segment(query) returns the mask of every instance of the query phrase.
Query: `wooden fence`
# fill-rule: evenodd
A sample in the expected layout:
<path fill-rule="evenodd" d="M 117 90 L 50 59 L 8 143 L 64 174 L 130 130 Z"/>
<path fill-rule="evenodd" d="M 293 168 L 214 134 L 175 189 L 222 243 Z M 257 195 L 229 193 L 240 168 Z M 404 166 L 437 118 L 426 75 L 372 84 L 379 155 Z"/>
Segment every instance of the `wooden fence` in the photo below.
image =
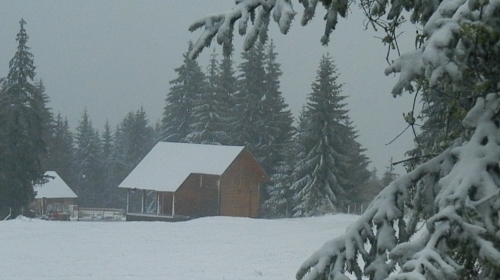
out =
<path fill-rule="evenodd" d="M 73 217 L 71 218 L 81 221 L 124 221 L 126 217 L 124 209 L 102 208 L 79 208 L 73 212 Z"/>

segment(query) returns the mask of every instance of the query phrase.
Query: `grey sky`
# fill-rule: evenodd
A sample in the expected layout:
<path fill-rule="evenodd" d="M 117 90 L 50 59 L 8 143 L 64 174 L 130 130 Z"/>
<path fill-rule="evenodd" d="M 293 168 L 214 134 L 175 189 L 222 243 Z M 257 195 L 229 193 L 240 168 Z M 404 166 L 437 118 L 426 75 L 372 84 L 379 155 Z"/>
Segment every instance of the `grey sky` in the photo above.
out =
<path fill-rule="evenodd" d="M 14 54 L 17 44 L 15 40 L 21 17 L 27 21 L 26 29 L 30 38 L 28 43 L 35 58 L 38 79 L 43 79 L 51 101 L 49 105 L 55 113 L 67 117 L 72 128 L 76 127 L 86 106 L 95 127 L 101 131 L 107 119 L 113 128 L 129 111 L 136 110 L 143 106 L 151 122 L 155 122 L 161 118 L 170 81 L 176 77 L 173 69 L 182 65 L 182 55 L 186 50 L 188 41 L 197 39 L 200 33 L 190 33 L 187 29 L 192 22 L 208 14 L 232 9 L 234 0 L 190 0 L 174 1 L 156 0 L 134 1 L 126 0 L 44 1 L 3 0 L 0 14 L 0 76 L 7 76 L 8 63 Z M 328 47 L 321 46 L 319 42 L 323 29 L 323 9 L 319 6 L 318 14 L 310 25 L 305 27 L 300 26 L 300 11 L 288 35 L 280 34 L 275 23 L 271 23 L 270 35 L 274 40 L 283 72 L 281 87 L 286 101 L 296 116 L 304 103 L 309 92 L 322 54 L 329 52 L 335 60 L 340 72 L 340 81 L 345 83 L 343 94 L 350 96 L 347 100 L 350 115 L 360 134 L 359 140 L 374 165 L 382 172 L 392 156 L 395 161 L 404 159 L 404 152 L 413 146 L 410 129 L 391 146 L 385 145 L 406 127 L 401 113 L 411 111 L 413 96 L 406 95 L 395 99 L 389 93 L 397 77 L 384 77 L 386 48 L 374 37 L 376 33 L 364 30 L 363 17 L 355 9 L 347 21 L 341 19 Z M 403 51 L 412 48 L 414 28 L 403 35 Z M 239 61 L 243 38 L 235 36 L 235 60 Z M 212 50 L 206 49 L 198 59 L 201 65 L 205 65 Z M 214 43 L 213 47 L 220 53 L 220 47 Z M 296 5 L 296 10 L 301 11 L 300 6 Z"/>

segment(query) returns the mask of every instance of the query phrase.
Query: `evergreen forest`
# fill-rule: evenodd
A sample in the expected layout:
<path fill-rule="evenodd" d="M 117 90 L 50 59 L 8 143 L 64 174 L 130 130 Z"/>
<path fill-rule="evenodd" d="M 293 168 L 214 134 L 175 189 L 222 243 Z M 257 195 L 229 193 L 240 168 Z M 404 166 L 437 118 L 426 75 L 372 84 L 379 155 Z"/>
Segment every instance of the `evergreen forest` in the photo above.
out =
<path fill-rule="evenodd" d="M 45 171 L 56 171 L 78 196 L 77 204 L 82 207 L 125 208 L 126 192 L 117 187 L 158 141 L 193 143 L 197 144 L 246 146 L 263 167 L 269 179 L 261 189 L 261 216 L 270 218 L 310 216 L 348 211 L 350 205 L 368 204 L 385 182 L 377 177 L 376 170 L 368 170 L 369 161 L 361 144 L 357 142 L 358 132 L 350 119 L 347 98 L 349 93 L 344 93 L 333 57 L 327 54 L 320 56 L 316 79 L 311 81 L 311 91 L 296 93 L 307 95 L 307 102 L 296 121 L 283 97 L 280 87 L 281 68 L 278 51 L 272 40 L 265 43 L 258 42 L 248 51 L 240 53 L 241 62 L 235 64 L 233 50 L 220 54 L 214 49 L 205 69 L 189 56 L 194 44 L 190 43 L 183 54 L 183 63 L 175 68 L 176 77 L 170 81 L 170 87 L 165 99 L 162 120 L 152 123 L 143 108 L 128 112 L 117 125 L 107 122 L 103 128 L 95 127 L 87 109 L 83 111 L 76 127 L 70 127 L 66 117 L 57 112 L 57 108 L 50 108 L 50 89 L 46 89 L 42 79 L 37 77 L 34 56 L 30 51 L 25 21 L 21 20 L 17 37 L 18 49 L 9 64 L 9 75 L 0 81 L 0 212 L 9 208 L 20 214 L 34 199 L 33 185 L 42 183 L 49 178 L 44 177 Z M 382 177 L 395 178 L 392 169 L 388 168 Z"/>

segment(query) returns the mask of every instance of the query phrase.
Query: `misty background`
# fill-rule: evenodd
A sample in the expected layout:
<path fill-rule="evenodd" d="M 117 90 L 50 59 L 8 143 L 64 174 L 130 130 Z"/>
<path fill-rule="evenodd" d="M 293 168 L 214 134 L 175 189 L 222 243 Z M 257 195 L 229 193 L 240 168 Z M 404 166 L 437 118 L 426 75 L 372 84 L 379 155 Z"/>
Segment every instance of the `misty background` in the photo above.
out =
<path fill-rule="evenodd" d="M 143 107 L 152 123 L 159 121 L 165 105 L 165 98 L 170 86 L 168 82 L 176 77 L 174 69 L 182 64 L 182 54 L 186 52 L 189 40 L 196 41 L 201 32 L 189 33 L 188 28 L 191 23 L 208 14 L 222 12 L 233 8 L 234 0 L 191 0 L 175 1 L 153 0 L 142 1 L 122 0 L 99 1 L 95 0 L 79 1 L 57 1 L 53 0 L 35 1 L 3 0 L 0 14 L 0 77 L 7 76 L 9 60 L 14 56 L 17 45 L 15 41 L 21 17 L 27 22 L 26 29 L 30 37 L 28 43 L 34 56 L 37 78 L 43 80 L 53 113 L 67 117 L 71 128 L 76 128 L 86 106 L 94 127 L 102 131 L 106 120 L 113 128 L 129 112 Z M 300 26 L 301 6 L 296 5 L 297 16 L 288 35 L 281 35 L 274 21 L 270 25 L 270 36 L 274 41 L 278 55 L 278 61 L 282 66 L 281 89 L 286 102 L 296 117 L 304 104 L 315 78 L 321 56 L 328 51 L 334 59 L 340 74 L 339 81 L 344 83 L 343 94 L 347 96 L 349 114 L 360 135 L 358 140 L 366 150 L 366 154 L 380 175 L 389 164 L 391 157 L 396 161 L 405 159 L 404 152 L 413 147 L 413 135 L 410 129 L 390 145 L 385 145 L 407 127 L 402 115 L 412 110 L 413 96 L 406 95 L 394 99 L 389 92 L 398 77 L 384 75 L 387 47 L 382 44 L 380 39 L 384 34 L 365 29 L 362 13 L 354 8 L 346 21 L 341 18 L 328 46 L 321 46 L 319 41 L 324 29 L 322 8 L 307 27 Z M 406 29 L 399 41 L 402 51 L 413 49 L 415 27 Z M 219 55 L 222 48 L 214 43 L 211 48 L 204 51 L 198 59 L 204 70 L 213 47 Z M 235 34 L 234 41 L 235 47 L 234 58 L 237 65 L 240 61 L 243 38 Z M 389 59 L 394 59 L 398 56 L 394 50 Z M 396 171 L 403 172 L 402 166 L 397 166 Z"/>

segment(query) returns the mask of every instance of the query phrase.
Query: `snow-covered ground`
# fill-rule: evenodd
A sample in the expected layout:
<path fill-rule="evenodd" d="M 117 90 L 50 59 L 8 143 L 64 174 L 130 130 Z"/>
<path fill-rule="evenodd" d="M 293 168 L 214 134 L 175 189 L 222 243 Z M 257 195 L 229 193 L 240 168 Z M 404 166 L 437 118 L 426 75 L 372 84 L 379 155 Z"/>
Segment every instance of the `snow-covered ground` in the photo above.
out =
<path fill-rule="evenodd" d="M 321 217 L 273 220 L 223 217 L 202 218 L 186 222 L 169 223 L 165 222 L 64 222 L 35 220 L 24 218 L 8 221 L 0 221 L 0 279 L 294 279 L 296 271 L 303 261 L 307 258 L 325 242 L 335 236 L 344 233 L 346 227 L 358 217 L 351 215 L 334 215 Z"/>

